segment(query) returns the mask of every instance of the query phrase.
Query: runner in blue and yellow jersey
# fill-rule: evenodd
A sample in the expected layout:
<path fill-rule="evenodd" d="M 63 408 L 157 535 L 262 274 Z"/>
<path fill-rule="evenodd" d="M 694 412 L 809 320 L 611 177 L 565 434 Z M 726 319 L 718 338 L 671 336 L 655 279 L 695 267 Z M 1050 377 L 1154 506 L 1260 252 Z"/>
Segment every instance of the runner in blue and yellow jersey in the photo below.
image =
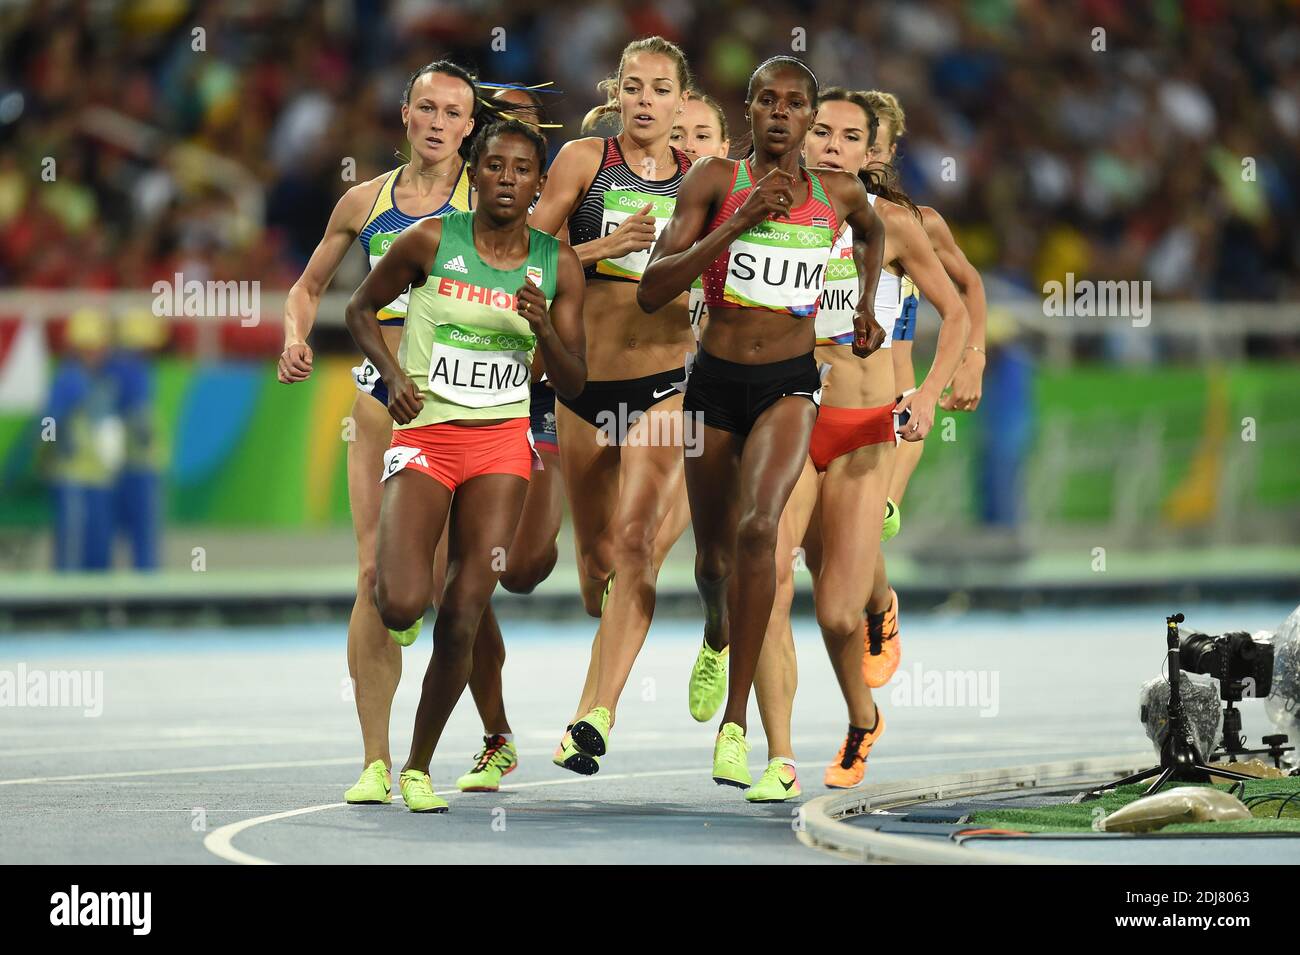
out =
<path fill-rule="evenodd" d="M 350 188 L 335 206 L 323 237 L 288 296 L 285 311 L 285 346 L 277 370 L 282 383 L 304 382 L 312 374 L 313 354 L 307 342 L 322 296 L 352 242 L 359 241 L 373 268 L 398 236 L 420 222 L 472 206 L 472 194 L 466 163 L 473 130 L 500 112 L 481 99 L 473 76 L 456 64 L 439 60 L 420 69 L 410 77 L 400 106 L 410 152 L 410 161 L 387 173 Z M 354 435 L 348 446 L 348 486 L 358 557 L 357 595 L 348 628 L 348 661 L 364 745 L 363 773 L 357 784 L 344 794 L 348 802 L 379 803 L 390 801 L 388 726 L 391 704 L 401 673 L 400 647 L 384 627 L 372 603 L 375 568 L 375 544 L 380 502 L 379 473 L 392 430 L 382 383 L 374 367 L 363 361 L 354 373 L 359 392 L 353 406 Z M 382 308 L 383 335 L 391 348 L 397 349 L 408 301 L 403 289 Z"/>

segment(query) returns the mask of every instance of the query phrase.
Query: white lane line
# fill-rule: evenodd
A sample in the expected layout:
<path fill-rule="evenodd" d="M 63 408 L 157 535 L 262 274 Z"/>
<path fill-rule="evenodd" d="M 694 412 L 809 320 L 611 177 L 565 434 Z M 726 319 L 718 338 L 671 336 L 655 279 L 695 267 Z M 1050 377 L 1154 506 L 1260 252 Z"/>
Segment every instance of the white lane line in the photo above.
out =
<path fill-rule="evenodd" d="M 12 779 L 0 779 L 0 786 L 21 785 L 175 775 L 233 772 L 268 769 L 321 767 L 358 764 L 355 756 L 325 759 L 245 763 L 173 768 L 29 777 Z M 1031 749 L 1012 749 L 921 754 L 901 756 L 881 756 L 873 758 L 872 763 L 904 763 L 1046 754 L 1063 752 L 1060 747 L 1038 747 Z M 620 752 L 658 751 L 664 747 L 646 747 L 641 749 L 623 748 Z M 542 751 L 523 750 L 520 755 L 540 755 Z"/>
<path fill-rule="evenodd" d="M 952 759 L 956 754 L 926 754 L 890 757 L 886 756 L 877 757 L 872 761 L 873 765 L 888 763 L 923 763 Z M 1062 751 L 1057 748 L 1044 749 L 990 751 L 983 753 L 965 753 L 960 755 L 986 758 L 1029 755 L 1058 754 Z M 98 807 L 95 812 L 144 813 L 193 813 L 193 807 L 113 808 Z M 582 781 L 582 779 L 565 779 L 561 779 L 502 785 L 503 791 L 517 788 L 567 784 Z M 218 808 L 204 807 L 207 813 L 275 812 L 288 811 L 266 807 Z M 639 778 L 680 775 L 702 770 L 688 770 L 649 771 L 631 774 Z M 311 783 L 309 788 L 336 789 L 340 783 Z M 46 812 L 77 814 L 86 812 L 78 809 L 53 809 Z M 628 774 L 608 774 L 600 778 L 628 778 Z M 447 789 L 438 792 L 448 794 L 456 794 L 459 790 Z"/>
<path fill-rule="evenodd" d="M 214 721 L 188 725 L 178 724 L 159 726 L 159 720 L 94 720 L 94 728 L 118 738 L 145 739 L 188 739 L 197 737 L 226 736 L 262 737 L 273 734 L 278 737 L 313 737 L 325 732 L 320 725 L 296 726 L 286 719 L 282 726 L 268 727 L 265 722 L 254 725 L 243 723 L 218 723 Z M 0 729 L 0 741 L 11 737 L 23 740 L 66 737 L 76 740 L 84 739 L 89 724 L 86 717 L 78 717 L 74 722 L 52 726 L 28 725 L 19 730 Z M 354 725 L 338 721 L 337 732 L 355 731 Z"/>
<path fill-rule="evenodd" d="M 77 774 L 58 776 L 43 776 L 0 780 L 0 786 L 77 781 L 207 773 L 215 773 L 267 769 L 312 767 L 357 764 L 356 756 L 329 759 L 248 763 L 114 772 Z"/>
<path fill-rule="evenodd" d="M 91 752 L 130 752 L 150 750 L 199 749 L 239 746 L 298 746 L 304 743 L 319 743 L 343 746 L 356 746 L 353 734 L 296 738 L 273 737 L 236 739 L 218 738 L 187 740 L 165 740 L 136 744 L 66 746 L 8 750 L 0 750 L 0 759 Z"/>
<path fill-rule="evenodd" d="M 286 812 L 274 813 L 222 826 L 207 835 L 203 842 L 203 847 L 225 861 L 248 865 L 276 865 L 281 864 L 236 849 L 232 843 L 234 837 L 251 827 L 292 817 L 347 806 L 347 803 L 329 803 Z M 705 774 L 704 767 L 697 766 L 687 769 L 682 769 L 604 774 L 582 777 L 543 780 L 503 785 L 502 790 L 514 790 L 562 785 L 585 784 L 604 781 Z M 1044 752 L 1059 753 L 1059 749 L 1041 750 L 991 751 L 971 753 L 881 757 L 874 761 L 895 763 L 934 761 L 963 757 L 974 758 L 1040 754 Z M 440 795 L 460 795 L 459 789 L 435 790 Z"/>
<path fill-rule="evenodd" d="M 322 744 L 326 746 L 354 747 L 357 742 L 353 733 L 294 737 L 274 736 L 233 739 L 224 736 L 192 739 L 159 739 L 147 742 L 57 746 L 0 750 L 0 761 L 85 753 L 166 751 L 192 749 L 196 750 L 245 746 L 251 748 L 257 747 L 280 748 L 305 744 Z M 620 752 L 641 752 L 671 749 L 709 749 L 712 741 L 707 738 L 665 738 L 644 740 L 637 744 L 620 746 Z M 995 741 L 1006 746 L 1059 744 L 1065 746 L 1074 741 L 1075 737 L 1053 738 L 1035 735 L 1023 737 L 1011 736 Z M 979 742 L 989 743 L 989 736 L 963 737 L 916 737 L 934 745 L 962 745 Z M 814 737 L 798 737 L 792 740 L 796 749 L 821 747 L 827 743 L 827 736 Z M 554 749 L 553 745 L 519 747 L 520 755 L 550 756 Z M 893 737 L 893 744 L 911 746 L 914 741 Z M 1133 737 L 1126 742 L 1140 745 L 1144 737 Z M 761 747 L 762 742 L 760 737 L 755 744 Z"/>

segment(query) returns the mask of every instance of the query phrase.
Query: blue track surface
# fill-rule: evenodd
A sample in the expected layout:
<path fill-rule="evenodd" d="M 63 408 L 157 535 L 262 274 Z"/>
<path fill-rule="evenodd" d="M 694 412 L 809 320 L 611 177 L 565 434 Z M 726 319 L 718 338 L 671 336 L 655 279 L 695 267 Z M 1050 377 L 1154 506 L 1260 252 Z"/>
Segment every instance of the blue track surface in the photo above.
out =
<path fill-rule="evenodd" d="M 715 726 L 694 723 L 686 709 L 686 681 L 698 638 L 697 623 L 657 622 L 628 684 L 608 755 L 597 777 L 577 777 L 551 765 L 549 756 L 577 700 L 595 621 L 556 623 L 506 619 L 505 699 L 523 758 L 507 792 L 450 795 L 451 813 L 417 817 L 400 806 L 338 807 L 362 757 L 339 626 L 22 634 L 0 638 L 0 673 L 88 670 L 102 678 L 102 715 L 87 718 L 82 707 L 21 707 L 5 713 L 0 726 L 0 862 L 215 862 L 219 859 L 341 863 L 395 860 L 512 862 L 818 862 L 834 860 L 796 842 L 791 805 L 753 806 L 708 778 Z M 1020 764 L 1074 756 L 1131 752 L 1148 746 L 1136 716 L 1137 686 L 1162 669 L 1164 615 L 1176 608 L 1187 613 L 1187 627 L 1208 631 L 1272 629 L 1291 611 L 1281 604 L 947 616 L 902 615 L 904 658 L 896 681 L 876 694 L 890 727 L 872 755 L 868 781 L 927 775 L 950 769 Z M 843 705 L 813 621 L 800 618 L 795 627 L 801 671 L 793 730 L 805 799 L 822 793 L 821 772 L 843 738 Z M 480 726 L 467 694 L 454 714 L 433 765 L 435 787 L 448 791 L 478 746 Z M 428 629 L 409 651 L 390 726 L 394 757 L 402 761 L 430 643 Z M 751 706 L 751 767 L 757 774 L 766 759 L 756 707 Z M 1269 731 L 1259 703 L 1244 704 L 1245 731 L 1252 740 Z M 927 696 L 928 672 L 943 674 L 950 688 Z M 252 820 L 239 833 L 223 827 Z"/>

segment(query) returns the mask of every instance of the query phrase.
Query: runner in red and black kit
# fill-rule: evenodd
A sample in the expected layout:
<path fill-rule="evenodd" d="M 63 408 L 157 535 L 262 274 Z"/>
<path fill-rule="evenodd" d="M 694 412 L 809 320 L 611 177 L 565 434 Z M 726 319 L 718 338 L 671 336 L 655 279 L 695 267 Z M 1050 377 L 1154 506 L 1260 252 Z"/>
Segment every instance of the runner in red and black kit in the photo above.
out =
<path fill-rule="evenodd" d="M 885 334 L 872 316 L 883 251 L 883 229 L 857 176 L 842 171 L 808 172 L 799 166 L 800 148 L 816 109 L 818 88 L 811 70 L 795 57 L 775 57 L 759 66 L 750 79 L 746 109 L 753 134 L 753 150 L 745 161 L 705 158 L 694 165 L 682 185 L 674 217 L 657 242 L 638 292 L 638 303 L 649 312 L 678 295 L 702 274 L 709 317 L 688 385 L 684 410 L 702 421 L 701 455 L 686 460 L 687 483 L 697 547 L 696 580 L 706 608 L 706 640 L 732 646 L 728 697 L 714 753 L 713 778 L 720 784 L 750 786 L 745 733 L 749 696 L 774 597 L 776 536 L 779 518 L 804 463 L 817 410 L 820 382 L 814 357 L 815 319 L 834 235 L 843 221 L 853 230 L 853 252 L 860 286 L 854 318 L 854 352 L 863 358 L 880 346 Z"/>

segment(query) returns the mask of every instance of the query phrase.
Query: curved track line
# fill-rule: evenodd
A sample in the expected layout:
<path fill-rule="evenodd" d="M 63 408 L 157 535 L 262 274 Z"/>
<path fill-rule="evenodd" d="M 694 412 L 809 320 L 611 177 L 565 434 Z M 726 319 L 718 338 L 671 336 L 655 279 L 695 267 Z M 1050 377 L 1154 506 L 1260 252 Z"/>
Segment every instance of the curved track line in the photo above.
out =
<path fill-rule="evenodd" d="M 223 826 L 209 833 L 203 840 L 203 847 L 220 858 L 233 863 L 248 865 L 272 865 L 277 863 L 238 850 L 232 844 L 233 837 L 244 830 L 253 826 L 281 819 L 348 805 L 347 803 L 332 803 L 256 817 Z"/>
<path fill-rule="evenodd" d="M 232 843 L 233 837 L 251 827 L 294 816 L 346 806 L 346 803 L 331 803 L 295 810 L 265 815 L 222 826 L 204 838 L 204 847 L 223 860 L 241 864 L 279 864 L 236 849 Z M 610 780 L 702 774 L 706 771 L 697 766 L 685 769 L 608 774 L 585 777 L 553 779 L 502 785 L 501 790 L 512 790 L 562 785 L 588 784 L 603 780 Z M 913 755 L 878 758 L 877 762 L 921 762 L 965 756 L 992 755 L 996 750 L 983 753 Z M 438 790 L 439 795 L 460 794 L 458 789 Z M 1020 752 L 1042 752 L 1038 750 L 1014 751 L 1001 751 L 999 755 L 1010 755 Z M 803 838 L 802 833 L 799 840 L 811 848 L 819 848 Z"/>
<path fill-rule="evenodd" d="M 211 832 L 204 838 L 203 847 L 219 858 L 234 863 L 248 865 L 278 865 L 279 863 L 244 852 L 234 847 L 232 841 L 235 836 L 251 827 L 291 817 L 347 806 L 346 802 L 325 804 L 256 817 L 225 825 Z M 613 780 L 637 778 L 647 778 L 705 773 L 698 765 L 689 769 L 683 769 L 610 774 L 564 779 L 543 780 L 501 786 L 502 791 L 563 785 L 588 784 L 601 780 Z M 461 794 L 458 789 L 437 791 L 439 795 Z"/>

